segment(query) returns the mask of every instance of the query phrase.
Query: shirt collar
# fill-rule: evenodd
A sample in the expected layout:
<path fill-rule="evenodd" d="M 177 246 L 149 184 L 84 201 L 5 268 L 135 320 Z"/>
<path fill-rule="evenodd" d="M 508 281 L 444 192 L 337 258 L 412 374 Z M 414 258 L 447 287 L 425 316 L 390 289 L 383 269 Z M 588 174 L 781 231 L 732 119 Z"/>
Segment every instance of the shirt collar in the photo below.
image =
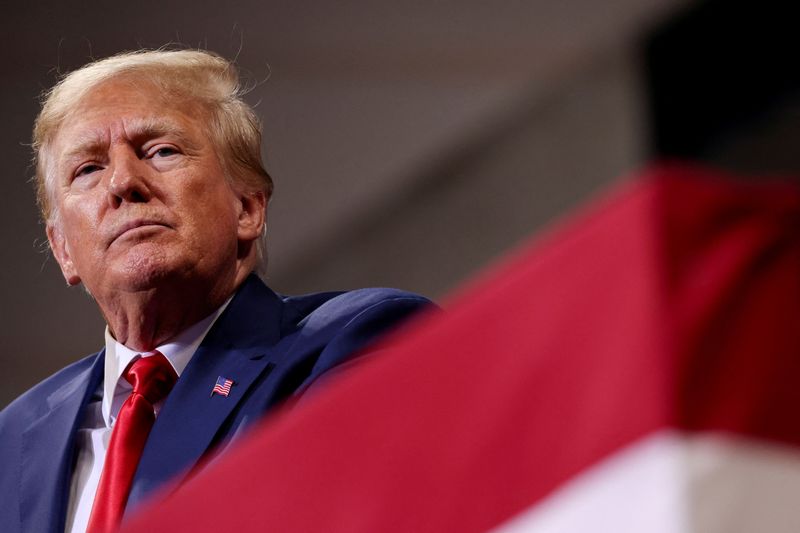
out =
<path fill-rule="evenodd" d="M 133 350 L 115 340 L 107 325 L 105 331 L 105 360 L 102 407 L 102 414 L 106 427 L 111 427 L 112 423 L 132 388 L 126 380 L 121 378 L 123 372 L 127 367 L 141 352 Z M 179 377 L 202 341 L 217 319 L 227 307 L 232 298 L 229 298 L 225 303 L 209 316 L 191 326 L 165 343 L 155 348 L 166 357 Z"/>

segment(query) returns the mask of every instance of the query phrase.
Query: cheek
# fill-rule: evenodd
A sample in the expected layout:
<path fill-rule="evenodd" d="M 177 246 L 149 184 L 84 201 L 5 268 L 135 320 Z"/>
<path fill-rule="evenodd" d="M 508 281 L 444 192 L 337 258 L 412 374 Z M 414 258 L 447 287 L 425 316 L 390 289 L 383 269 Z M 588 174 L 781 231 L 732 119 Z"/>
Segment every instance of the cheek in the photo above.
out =
<path fill-rule="evenodd" d="M 199 187 L 186 189 L 181 202 L 183 213 L 183 218 L 189 230 L 185 236 L 199 246 L 207 250 L 226 248 L 236 245 L 238 214 L 235 207 L 235 196 L 225 187 Z"/>
<path fill-rule="evenodd" d="M 237 198 L 225 182 L 201 182 L 188 191 L 188 198 L 184 198 L 184 205 L 189 215 L 196 218 L 205 224 L 213 226 L 224 226 L 228 227 L 231 223 L 235 223 L 238 217 L 236 206 Z"/>
<path fill-rule="evenodd" d="M 99 242 L 99 222 L 90 209 L 85 209 L 86 202 L 85 204 L 77 208 L 68 204 L 61 205 L 59 216 L 67 243 L 73 248 L 80 249 L 84 249 L 92 243 Z"/>

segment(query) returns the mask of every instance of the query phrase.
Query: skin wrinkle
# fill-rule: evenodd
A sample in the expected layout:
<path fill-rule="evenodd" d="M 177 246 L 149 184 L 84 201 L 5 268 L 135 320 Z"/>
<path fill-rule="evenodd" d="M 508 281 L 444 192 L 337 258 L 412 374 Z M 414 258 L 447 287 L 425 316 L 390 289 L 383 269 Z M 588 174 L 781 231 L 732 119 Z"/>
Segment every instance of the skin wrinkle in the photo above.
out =
<path fill-rule="evenodd" d="M 180 109 L 186 116 L 198 118 L 202 117 L 204 124 L 212 122 L 212 114 L 198 98 L 197 94 L 183 91 L 156 81 L 136 78 L 128 73 L 123 72 L 116 76 L 107 79 L 81 93 L 78 102 L 82 102 L 94 91 L 99 87 L 111 83 L 127 88 L 134 92 L 145 91 L 152 95 L 153 105 L 160 105 L 165 108 L 174 109 Z M 75 119 L 80 117 L 80 105 L 66 111 L 58 122 L 59 128 L 51 131 L 41 139 L 41 146 L 39 150 L 39 164 L 44 170 L 45 194 L 48 198 L 49 208 L 45 213 L 48 222 L 55 222 L 58 217 L 58 204 L 52 193 L 55 188 L 53 183 L 56 179 L 58 165 L 53 160 L 52 154 L 55 140 L 66 124 Z M 145 125 L 145 128 L 151 127 L 155 130 L 160 125 L 170 128 L 164 117 L 151 117 L 144 122 L 150 122 L 151 126 Z M 226 162 L 223 158 L 221 162 L 227 178 L 230 179 Z M 80 137 L 75 144 L 81 143 Z M 91 142 L 88 138 L 82 142 Z"/>
<path fill-rule="evenodd" d="M 139 138 L 148 138 L 153 139 L 161 137 L 173 137 L 189 151 L 197 152 L 197 147 L 192 145 L 190 141 L 181 131 L 179 126 L 173 122 L 162 117 L 148 117 L 125 127 L 131 132 L 126 131 L 126 137 L 135 140 Z M 58 168 L 62 168 L 76 164 L 78 160 L 104 154 L 108 149 L 110 143 L 105 131 L 101 130 L 91 131 L 74 140 L 75 147 L 68 150 L 61 156 Z"/>

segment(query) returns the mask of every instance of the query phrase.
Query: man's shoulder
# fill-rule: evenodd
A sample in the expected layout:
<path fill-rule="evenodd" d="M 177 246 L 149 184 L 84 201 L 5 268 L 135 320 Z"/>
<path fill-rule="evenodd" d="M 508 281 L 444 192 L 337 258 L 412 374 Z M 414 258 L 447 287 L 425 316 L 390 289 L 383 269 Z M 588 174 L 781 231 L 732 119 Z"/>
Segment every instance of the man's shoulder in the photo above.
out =
<path fill-rule="evenodd" d="M 321 378 L 343 373 L 351 366 L 350 362 L 357 356 L 359 361 L 364 359 L 367 354 L 375 354 L 380 348 L 380 339 L 418 312 L 437 308 L 430 300 L 420 295 L 398 289 L 380 288 L 369 288 L 340 292 L 317 293 L 299 296 L 282 297 L 284 305 L 284 332 L 289 345 L 287 360 L 305 362 L 301 365 L 306 369 L 302 382 L 293 387 L 296 395 L 302 395 L 316 383 L 322 382 Z"/>
<path fill-rule="evenodd" d="M 281 296 L 285 307 L 284 318 L 292 325 L 302 328 L 345 328 L 369 317 L 399 318 L 416 310 L 434 306 L 430 300 L 420 295 L 399 289 L 385 288 L 365 288 L 346 291 L 324 292 L 293 296 Z"/>
<path fill-rule="evenodd" d="M 0 412 L 0 420 L 11 418 L 16 418 L 22 415 L 34 416 L 43 408 L 47 409 L 46 402 L 51 395 L 89 370 L 94 363 L 100 352 L 97 352 L 81 359 L 61 369 L 28 390 L 12 402 Z"/>
<path fill-rule="evenodd" d="M 254 342 L 270 345 L 279 342 L 290 343 L 314 338 L 317 342 L 351 330 L 351 326 L 372 318 L 376 331 L 383 331 L 385 325 L 401 320 L 408 314 L 433 304 L 427 298 L 404 290 L 384 288 L 372 288 L 343 291 L 319 292 L 293 296 L 282 295 L 273 290 L 254 274 L 248 277 L 216 325 L 209 342 L 228 341 L 231 337 L 245 339 L 248 344 Z"/>
<path fill-rule="evenodd" d="M 422 305 L 431 305 L 430 300 L 420 295 L 399 289 L 387 288 L 364 288 L 355 290 L 321 292 L 290 296 L 281 295 L 284 304 L 306 317 L 314 315 L 323 315 L 333 318 L 355 314 L 369 309 L 375 306 L 399 304 L 406 302 Z"/>

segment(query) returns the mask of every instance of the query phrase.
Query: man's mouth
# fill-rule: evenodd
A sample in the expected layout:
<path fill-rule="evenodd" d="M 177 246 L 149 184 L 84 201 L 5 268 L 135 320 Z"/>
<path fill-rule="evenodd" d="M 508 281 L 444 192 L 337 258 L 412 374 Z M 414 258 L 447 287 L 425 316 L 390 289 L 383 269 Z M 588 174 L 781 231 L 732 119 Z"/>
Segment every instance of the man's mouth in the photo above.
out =
<path fill-rule="evenodd" d="M 168 225 L 158 220 L 148 219 L 134 219 L 123 224 L 115 231 L 113 232 L 109 245 L 122 238 L 132 237 L 137 234 L 161 228 L 168 228 Z"/>

